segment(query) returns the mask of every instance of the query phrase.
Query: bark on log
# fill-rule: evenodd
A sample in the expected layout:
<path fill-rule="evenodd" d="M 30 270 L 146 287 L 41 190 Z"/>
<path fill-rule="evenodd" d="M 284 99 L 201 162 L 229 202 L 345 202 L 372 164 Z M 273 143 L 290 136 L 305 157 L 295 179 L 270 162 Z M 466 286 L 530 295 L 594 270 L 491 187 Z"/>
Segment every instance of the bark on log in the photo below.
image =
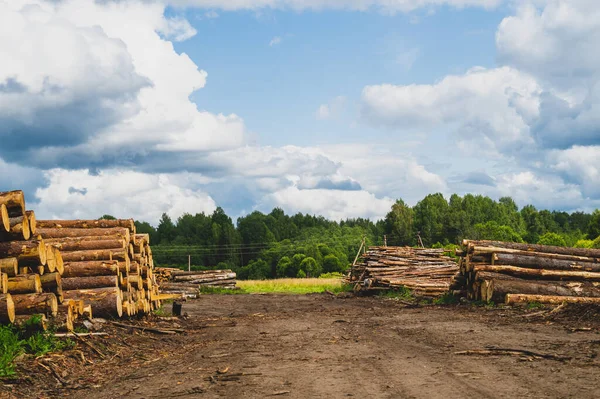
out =
<path fill-rule="evenodd" d="M 533 303 L 533 302 L 545 304 L 579 303 L 588 304 L 600 304 L 600 298 L 583 297 L 561 296 L 539 295 L 515 294 L 508 294 L 506 297 L 506 304 L 514 304 Z"/>
<path fill-rule="evenodd" d="M 62 284 L 63 290 L 67 291 L 71 290 L 88 289 L 94 288 L 113 287 L 118 287 L 118 283 L 119 279 L 117 275 L 111 275 L 109 276 L 100 276 L 80 277 L 62 278 Z"/>
<path fill-rule="evenodd" d="M 6 274 L 10 277 L 15 277 L 18 273 L 18 263 L 17 258 L 12 257 L 14 258 L 10 258 L 0 259 L 0 273 L 2 273 Z"/>
<path fill-rule="evenodd" d="M 67 251 L 63 250 L 62 253 L 63 261 L 68 262 L 74 262 L 98 260 L 109 260 L 128 261 L 129 259 L 127 252 L 122 248 L 112 248 L 110 249 L 82 250 L 76 251 Z"/>
<path fill-rule="evenodd" d="M 485 295 L 482 295 L 482 299 L 486 301 L 504 302 L 507 294 L 524 294 L 539 295 L 562 296 L 571 296 L 600 297 L 600 288 L 589 282 L 581 282 L 541 281 L 537 281 L 519 279 L 513 280 L 487 280 L 488 286 Z"/>
<path fill-rule="evenodd" d="M 15 308 L 13 300 L 11 294 L 2 294 L 0 297 L 0 323 L 13 323 L 15 319 Z"/>
<path fill-rule="evenodd" d="M 56 255 L 55 249 L 53 246 L 46 244 L 46 262 L 44 270 L 50 273 L 52 273 L 56 272 L 57 268 L 56 259 L 55 255 Z"/>
<path fill-rule="evenodd" d="M 16 315 L 13 323 L 23 329 L 27 333 L 31 333 L 43 331 L 47 331 L 48 327 L 48 318 L 43 314 L 36 314 L 32 315 Z"/>
<path fill-rule="evenodd" d="M 53 273 L 47 273 L 41 276 L 40 277 L 41 284 L 44 291 L 53 292 L 57 290 L 62 287 L 62 280 L 60 275 L 57 271 Z"/>
<path fill-rule="evenodd" d="M 530 268 L 556 270 L 563 270 L 600 272 L 600 263 L 587 262 L 549 258 L 533 256 L 526 256 L 515 254 L 511 254 L 497 253 L 495 256 L 495 264 L 500 264 L 511 265 Z"/>
<path fill-rule="evenodd" d="M 63 278 L 78 277 L 86 277 L 104 275 L 117 275 L 119 272 L 119 265 L 117 261 L 89 261 L 87 262 L 65 262 L 64 269 Z"/>
<path fill-rule="evenodd" d="M 580 256 L 594 258 L 600 258 L 600 249 L 577 248 L 553 246 L 549 246 L 537 244 L 529 244 L 513 243 L 497 241 L 488 241 L 484 240 L 478 241 L 463 240 L 463 245 L 471 248 L 475 246 L 490 246 L 494 247 L 515 249 L 523 251 L 549 253 Z"/>
<path fill-rule="evenodd" d="M 73 228 L 44 228 L 40 227 L 41 221 L 38 222 L 37 234 L 41 235 L 44 238 L 67 238 L 74 237 L 97 236 L 122 236 L 128 243 L 130 240 L 130 234 L 129 229 L 120 227 L 112 228 L 91 228 L 87 229 Z"/>
<path fill-rule="evenodd" d="M 518 277 L 527 278 L 541 278 L 547 280 L 579 280 L 600 281 L 600 273 L 591 272 L 575 271 L 549 270 L 524 268 L 507 265 L 474 265 L 474 270 L 478 272 L 481 271 L 485 271 L 503 273 Z"/>
<path fill-rule="evenodd" d="M 5 241 L 10 240 L 14 240 L 19 241 L 28 240 L 31 238 L 31 234 L 28 220 L 26 215 L 25 214 L 9 218 L 9 223 L 10 227 L 8 232 L 0 234 L 0 237 Z"/>
<path fill-rule="evenodd" d="M 57 229 L 63 228 L 72 229 L 96 229 L 100 228 L 104 229 L 111 228 L 126 228 L 133 234 L 135 234 L 135 224 L 133 219 L 118 219 L 114 220 L 38 220 L 38 227 L 42 228 Z"/>
<path fill-rule="evenodd" d="M 108 236 L 96 236 L 74 237 L 55 238 L 45 239 L 46 242 L 53 245 L 66 252 L 71 251 L 100 250 L 105 249 L 127 249 L 127 244 L 124 238 L 120 235 Z"/>
<path fill-rule="evenodd" d="M 525 251 L 510 248 L 486 247 L 475 246 L 470 257 L 472 261 L 476 262 L 479 261 L 486 261 L 490 260 L 492 254 L 496 254 L 495 260 L 499 260 L 501 255 L 507 259 L 511 257 L 518 259 L 522 259 L 524 257 L 543 260 L 550 259 L 562 261 L 570 261 L 578 263 L 595 263 L 600 262 L 600 258 L 589 257 L 574 255 L 559 254 L 539 252 Z"/>
<path fill-rule="evenodd" d="M 0 273 L 0 294 L 7 294 L 8 292 L 8 275 L 1 272 Z"/>
<path fill-rule="evenodd" d="M 52 247 L 52 253 L 54 257 L 55 264 L 57 272 L 62 275 L 64 271 L 64 261 L 62 256 L 62 252 L 56 247 Z"/>
<path fill-rule="evenodd" d="M 28 241 L 20 241 L 0 242 L 0 253 L 7 257 L 16 257 L 18 260 L 19 267 L 26 266 L 32 266 L 36 267 L 39 265 L 46 265 L 46 248 L 43 240 L 30 240 Z"/>
<path fill-rule="evenodd" d="M 0 204 L 0 232 L 5 233 L 9 232 L 10 230 L 10 223 L 9 218 L 8 211 L 5 204 L 1 203 L 3 204 Z"/>
<path fill-rule="evenodd" d="M 18 191 L 0 192 L 0 203 L 5 205 L 10 216 L 22 216 L 25 212 L 25 201 L 23 191 L 17 190 Z"/>
<path fill-rule="evenodd" d="M 28 274 L 26 275 L 19 275 L 8 279 L 8 292 L 13 295 L 17 294 L 38 293 L 42 293 L 42 286 L 39 274 Z"/>
<path fill-rule="evenodd" d="M 92 305 L 94 316 L 99 317 L 122 317 L 123 314 L 122 299 L 121 291 L 117 288 L 111 287 L 109 288 L 101 288 L 64 291 L 65 299 L 69 299 L 84 300 L 84 303 Z"/>
<path fill-rule="evenodd" d="M 52 317 L 56 317 L 58 309 L 58 302 L 55 294 L 51 293 L 38 293 L 34 294 L 12 295 L 16 314 L 29 314 L 27 315 L 42 313 Z"/>

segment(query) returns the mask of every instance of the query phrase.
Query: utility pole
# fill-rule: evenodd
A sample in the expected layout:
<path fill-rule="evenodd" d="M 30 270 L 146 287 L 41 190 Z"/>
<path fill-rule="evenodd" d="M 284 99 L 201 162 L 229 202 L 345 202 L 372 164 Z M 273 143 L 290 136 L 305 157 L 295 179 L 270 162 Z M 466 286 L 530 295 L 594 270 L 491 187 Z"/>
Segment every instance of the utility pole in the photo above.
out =
<path fill-rule="evenodd" d="M 191 255 L 188 255 L 188 272 L 191 271 Z"/>

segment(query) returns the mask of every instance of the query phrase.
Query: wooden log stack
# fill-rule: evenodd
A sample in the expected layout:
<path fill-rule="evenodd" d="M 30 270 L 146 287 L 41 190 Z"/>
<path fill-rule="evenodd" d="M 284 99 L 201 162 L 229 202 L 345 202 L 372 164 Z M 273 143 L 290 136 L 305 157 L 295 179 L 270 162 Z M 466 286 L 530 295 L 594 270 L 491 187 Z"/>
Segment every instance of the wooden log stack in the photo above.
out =
<path fill-rule="evenodd" d="M 94 316 L 105 317 L 123 317 L 146 314 L 159 307 L 161 298 L 153 271 L 154 265 L 148 234 L 137 234 L 133 219 L 118 219 L 116 220 L 37 220 L 38 233 L 50 245 L 59 249 L 64 263 L 64 272 L 62 276 L 62 285 L 64 297 L 70 300 L 83 301 L 84 306 L 91 305 Z"/>
<path fill-rule="evenodd" d="M 155 268 L 160 287 L 161 292 L 175 294 L 179 294 L 189 298 L 194 298 L 198 296 L 201 287 L 208 287 L 228 289 L 236 289 L 236 273 L 229 269 L 223 270 L 190 271 L 188 272 L 174 268 Z"/>
<path fill-rule="evenodd" d="M 361 257 L 361 262 L 354 265 L 347 276 L 347 282 L 354 285 L 356 291 L 368 291 L 397 289 L 402 287 L 410 289 L 415 296 L 429 298 L 434 298 L 444 295 L 452 290 L 460 288 L 460 284 L 456 279 L 458 275 L 458 266 L 452 258 L 445 255 L 444 249 L 433 249 L 402 247 L 370 247 Z"/>
<path fill-rule="evenodd" d="M 583 303 L 600 303 L 600 250 L 596 249 L 574 248 L 492 241 L 478 241 L 464 240 L 459 264 L 460 273 L 468 299 L 511 304 L 534 302 L 543 303 L 560 303 L 564 302 Z"/>
<path fill-rule="evenodd" d="M 26 211 L 25 200 L 22 190 L 9 192 L 0 192 L 0 323 L 20 323 L 33 315 L 39 315 L 40 325 L 46 328 L 48 320 L 56 324 L 59 307 L 64 298 L 62 289 L 61 276 L 63 269 L 62 257 L 58 249 L 50 245 L 38 236 L 36 219 L 34 211 Z M 58 324 L 71 326 L 75 318 L 78 314 L 74 313 L 69 320 L 58 321 Z"/>

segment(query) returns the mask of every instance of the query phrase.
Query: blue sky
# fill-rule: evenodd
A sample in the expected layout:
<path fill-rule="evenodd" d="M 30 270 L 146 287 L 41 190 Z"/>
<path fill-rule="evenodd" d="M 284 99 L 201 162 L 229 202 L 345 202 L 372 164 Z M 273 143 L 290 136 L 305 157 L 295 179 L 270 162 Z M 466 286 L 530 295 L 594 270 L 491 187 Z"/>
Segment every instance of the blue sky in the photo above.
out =
<path fill-rule="evenodd" d="M 511 195 L 519 205 L 533 204 L 540 208 L 589 211 L 600 207 L 600 61 L 596 48 L 600 38 L 600 5 L 594 0 L 165 0 L 152 1 L 126 0 L 97 2 L 93 0 L 0 0 L 0 135 L 0 190 L 25 189 L 28 201 L 42 218 L 89 218 L 108 213 L 120 217 L 133 217 L 156 223 L 163 211 L 176 218 L 185 212 L 211 212 L 219 205 L 234 217 L 256 210 L 267 211 L 276 206 L 290 213 L 303 212 L 339 219 L 350 217 L 382 218 L 398 197 L 412 205 L 429 193 L 485 194 L 495 198 Z"/>

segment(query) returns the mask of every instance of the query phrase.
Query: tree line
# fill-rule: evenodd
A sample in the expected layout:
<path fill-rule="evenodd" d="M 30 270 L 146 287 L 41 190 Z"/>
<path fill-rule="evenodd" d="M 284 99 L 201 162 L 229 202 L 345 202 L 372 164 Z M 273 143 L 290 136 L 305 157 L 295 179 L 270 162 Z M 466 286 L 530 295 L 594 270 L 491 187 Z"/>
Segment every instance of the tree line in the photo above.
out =
<path fill-rule="evenodd" d="M 288 216 L 282 209 L 276 208 L 267 214 L 256 211 L 238 219 L 236 223 L 219 207 L 211 214 L 185 214 L 174 221 L 164 213 L 156 228 L 146 222 L 135 221 L 138 232 L 150 234 L 155 262 L 161 266 L 188 268 L 188 260 L 194 269 L 233 269 L 241 279 L 261 279 L 265 278 L 319 276 L 325 273 L 343 273 L 354 259 L 364 238 L 367 245 L 398 245 L 436 247 L 458 245 L 464 238 L 484 239 L 566 246 L 600 247 L 600 210 L 591 213 L 538 210 L 531 204 L 520 209 L 510 197 L 504 197 L 496 201 L 486 196 L 468 194 L 464 196 L 453 195 L 448 199 L 439 193 L 428 195 L 412 207 L 401 200 L 397 201 L 383 220 L 373 221 L 361 218 L 333 221 L 320 216 L 299 213 Z"/>

